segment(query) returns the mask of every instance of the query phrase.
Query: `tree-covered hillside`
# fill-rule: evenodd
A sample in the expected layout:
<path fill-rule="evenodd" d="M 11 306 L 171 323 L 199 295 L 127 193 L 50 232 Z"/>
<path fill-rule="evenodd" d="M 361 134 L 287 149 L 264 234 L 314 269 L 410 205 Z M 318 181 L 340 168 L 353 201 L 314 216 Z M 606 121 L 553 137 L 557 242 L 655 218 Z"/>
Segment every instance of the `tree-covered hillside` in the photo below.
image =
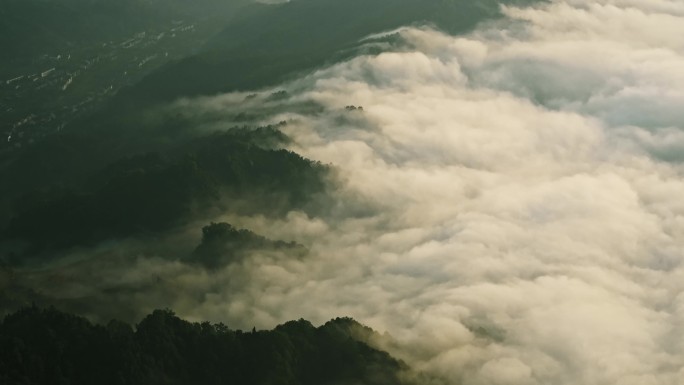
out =
<path fill-rule="evenodd" d="M 350 318 L 336 318 L 317 328 L 305 320 L 287 322 L 270 331 L 252 331 L 231 330 L 224 324 L 190 323 L 179 318 L 170 310 L 156 310 L 135 326 L 113 320 L 106 325 L 92 324 L 84 318 L 55 310 L 29 307 L 8 316 L 0 323 L 0 383 L 20 385 L 64 384 L 81 385 L 101 384 L 124 385 L 196 385 L 231 384 L 254 385 L 322 385 L 331 384 L 399 385 L 403 383 L 401 376 L 406 366 L 386 353 L 371 347 L 358 336 L 374 333 Z"/>
<path fill-rule="evenodd" d="M 456 34 L 467 31 L 483 20 L 499 15 L 499 1 L 494 0 L 475 1 L 451 0 L 295 0 L 276 5 L 256 5 L 246 9 L 203 47 L 201 52 L 179 61 L 170 63 L 121 95 L 138 103 L 151 103 L 170 100 L 180 96 L 201 95 L 269 86 L 293 76 L 342 59 L 351 53 L 361 39 L 371 34 L 410 25 L 430 25 Z"/>
<path fill-rule="evenodd" d="M 212 209 L 235 213 L 260 214 L 275 218 L 294 209 L 309 211 L 312 202 L 326 190 L 327 168 L 319 163 L 307 160 L 292 152 L 277 148 L 287 139 L 275 126 L 254 129 L 236 128 L 229 131 L 176 142 L 173 146 L 124 157 L 109 164 L 88 175 L 82 183 L 60 183 L 59 179 L 46 187 L 28 190 L 12 201 L 9 219 L 4 230 L 0 232 L 0 250 L 11 254 L 13 262 L 23 255 L 28 256 L 78 246 L 92 246 L 104 240 L 156 235 L 203 216 Z M 63 181 L 68 180 L 68 172 L 58 171 L 54 174 Z M 17 174 L 15 181 L 19 184 L 23 177 Z M 116 144 L 116 140 L 101 143 Z M 2 250 L 3 241 L 7 248 Z"/>

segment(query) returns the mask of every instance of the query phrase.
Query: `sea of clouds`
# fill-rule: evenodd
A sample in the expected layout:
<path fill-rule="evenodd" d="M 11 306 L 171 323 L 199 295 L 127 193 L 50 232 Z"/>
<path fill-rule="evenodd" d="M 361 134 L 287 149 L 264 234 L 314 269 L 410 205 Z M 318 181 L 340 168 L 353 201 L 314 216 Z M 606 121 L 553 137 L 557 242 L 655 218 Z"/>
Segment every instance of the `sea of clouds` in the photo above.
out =
<path fill-rule="evenodd" d="M 339 207 L 316 219 L 292 212 L 285 221 L 234 217 L 223 218 L 277 239 L 295 239 L 312 250 L 306 261 L 253 259 L 230 269 L 229 277 L 245 277 L 232 289 L 191 308 L 209 317 L 270 326 L 285 319 L 303 317 L 320 322 L 336 315 L 349 315 L 393 336 L 397 342 L 392 351 L 420 370 L 437 375 L 448 383 L 477 384 L 684 384 L 684 124 L 684 2 L 663 0 L 559 0 L 524 8 L 503 8 L 504 19 L 484 24 L 466 36 L 452 37 L 429 28 L 405 28 L 396 32 L 403 43 L 382 54 L 354 58 L 282 86 L 290 95 L 284 110 L 264 120 L 287 121 L 286 132 L 296 140 L 291 150 L 335 166 L 342 182 L 338 194 Z M 216 111 L 245 102 L 243 93 L 189 102 L 189 107 Z M 324 112 L 298 112 L 297 105 L 322 105 Z M 363 110 L 347 111 L 346 105 L 363 106 Z"/>

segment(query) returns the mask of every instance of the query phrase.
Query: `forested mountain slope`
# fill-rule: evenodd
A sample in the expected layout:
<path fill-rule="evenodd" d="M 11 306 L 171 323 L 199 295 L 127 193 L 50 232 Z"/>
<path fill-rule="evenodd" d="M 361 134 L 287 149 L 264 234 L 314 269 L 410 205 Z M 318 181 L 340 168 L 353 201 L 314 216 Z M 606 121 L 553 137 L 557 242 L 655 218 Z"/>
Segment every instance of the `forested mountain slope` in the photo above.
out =
<path fill-rule="evenodd" d="M 287 322 L 269 331 L 249 331 L 231 330 L 224 324 L 192 323 L 180 319 L 169 310 L 156 310 L 134 326 L 114 320 L 105 325 L 92 324 L 83 318 L 51 309 L 33 308 L 23 309 L 6 317 L 0 324 L 0 382 L 4 384 L 31 385 L 66 383 L 75 385 L 104 384 L 120 385 L 193 384 L 314 385 L 353 383 L 372 385 L 402 385 L 401 375 L 406 366 L 386 353 L 371 347 L 359 337 L 374 332 L 351 319 L 338 317 L 317 328 L 305 320 Z"/>

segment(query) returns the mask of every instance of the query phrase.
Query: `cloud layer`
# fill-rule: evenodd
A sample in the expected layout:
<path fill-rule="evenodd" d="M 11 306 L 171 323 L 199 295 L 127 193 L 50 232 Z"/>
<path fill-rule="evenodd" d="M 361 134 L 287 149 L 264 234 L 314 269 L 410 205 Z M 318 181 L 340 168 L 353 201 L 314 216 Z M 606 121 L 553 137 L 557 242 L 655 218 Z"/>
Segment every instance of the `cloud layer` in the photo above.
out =
<path fill-rule="evenodd" d="M 485 25 L 468 36 L 451 37 L 429 29 L 403 29 L 399 33 L 405 44 L 388 53 L 355 58 L 284 86 L 291 95 L 289 111 L 268 118 L 290 122 L 286 131 L 296 139 L 295 151 L 338 167 L 344 184 L 338 198 L 340 209 L 323 218 L 312 219 L 293 213 L 287 221 L 273 223 L 257 218 L 229 219 L 278 239 L 295 239 L 310 246 L 312 257 L 306 263 L 246 264 L 238 268 L 248 278 L 243 289 L 201 306 L 219 318 L 252 319 L 268 324 L 299 315 L 321 321 L 335 314 L 348 314 L 392 334 L 399 342 L 398 353 L 420 368 L 455 384 L 677 384 L 684 381 L 684 268 L 684 212 L 681 155 L 684 148 L 684 43 L 684 7 L 674 1 L 557 1 L 531 8 L 504 8 L 505 19 Z M 195 102 L 209 109 L 239 101 L 243 96 L 236 94 Z M 296 111 L 307 103 L 323 106 L 326 113 L 309 114 Z M 346 105 L 363 106 L 363 110 L 347 111 Z"/>

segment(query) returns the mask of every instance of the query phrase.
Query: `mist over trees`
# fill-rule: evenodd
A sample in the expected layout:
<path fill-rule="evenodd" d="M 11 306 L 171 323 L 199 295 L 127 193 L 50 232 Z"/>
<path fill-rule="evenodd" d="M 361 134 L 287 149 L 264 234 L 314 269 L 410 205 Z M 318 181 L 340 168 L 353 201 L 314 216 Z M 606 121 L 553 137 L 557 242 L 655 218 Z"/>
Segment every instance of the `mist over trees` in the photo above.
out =
<path fill-rule="evenodd" d="M 268 147 L 265 143 L 285 140 L 276 127 L 265 127 L 257 130 L 237 129 L 182 142 L 162 153 L 154 152 L 122 158 L 89 176 L 85 183 L 77 187 L 39 190 L 22 195 L 13 202 L 14 214 L 2 236 L 5 240 L 19 241 L 27 245 L 25 252 L 30 254 L 56 250 L 81 245 L 90 245 L 109 239 L 152 234 L 173 228 L 214 207 L 237 212 L 259 213 L 270 216 L 277 216 L 293 209 L 304 209 L 314 196 L 325 192 L 326 167 L 303 158 L 289 151 Z M 237 205 L 233 201 L 249 202 Z"/>
<path fill-rule="evenodd" d="M 0 304 L 0 384 L 117 384 L 391 385 L 409 384 L 408 365 L 369 343 L 377 334 L 351 318 L 336 318 L 317 328 L 303 319 L 287 322 L 269 330 L 236 331 L 221 323 L 184 321 L 170 310 L 156 310 L 134 325 L 127 323 L 154 308 L 181 304 L 183 314 L 205 315 L 199 308 L 219 303 L 246 308 L 239 321 L 275 325 L 286 311 L 265 316 L 248 311 L 262 291 L 247 272 L 257 271 L 297 282 L 296 272 L 306 272 L 318 234 L 345 233 L 319 218 L 342 213 L 362 223 L 373 209 L 361 198 L 338 203 L 337 189 L 344 182 L 333 166 L 299 154 L 301 148 L 288 133 L 288 121 L 271 121 L 272 116 L 294 111 L 320 117 L 328 113 L 322 104 L 297 100 L 297 93 L 274 87 L 360 55 L 376 56 L 404 45 L 397 33 L 362 40 L 370 35 L 408 26 L 424 26 L 453 34 L 470 31 L 483 21 L 500 16 L 500 0 L 298 0 L 268 5 L 248 0 L 125 0 L 0 0 L 0 49 L 9 58 L 0 64 L 0 113 L 7 117 L 0 125 L 6 138 L 0 147 Z M 337 260 L 320 269 L 336 295 L 344 296 L 346 309 L 354 311 L 359 294 L 335 286 Z M 192 110 L 192 101 L 231 92 L 241 92 L 242 101 L 213 105 L 216 116 L 205 110 Z M 366 111 L 357 99 L 341 103 L 339 122 L 364 119 Z M 344 241 L 360 243 L 350 254 L 363 252 L 363 237 L 380 237 L 370 234 L 354 234 Z M 308 226 L 307 230 L 263 232 L 295 222 Z M 474 327 L 482 340 L 498 334 Z M 375 272 L 362 264 L 359 269 L 366 278 Z M 338 128 L 333 121 L 325 121 L 331 133 Z M 505 4 L 532 3 L 512 0 Z M 403 280 L 391 284 L 403 288 Z"/>
<path fill-rule="evenodd" d="M 305 255 L 307 251 L 305 247 L 294 242 L 277 241 L 271 240 L 245 229 L 237 229 L 228 223 L 222 222 L 220 223 L 212 223 L 202 229 L 202 241 L 187 259 L 188 263 L 197 263 L 208 268 L 217 268 L 229 263 L 238 262 L 252 251 L 283 251 L 292 257 Z"/>

